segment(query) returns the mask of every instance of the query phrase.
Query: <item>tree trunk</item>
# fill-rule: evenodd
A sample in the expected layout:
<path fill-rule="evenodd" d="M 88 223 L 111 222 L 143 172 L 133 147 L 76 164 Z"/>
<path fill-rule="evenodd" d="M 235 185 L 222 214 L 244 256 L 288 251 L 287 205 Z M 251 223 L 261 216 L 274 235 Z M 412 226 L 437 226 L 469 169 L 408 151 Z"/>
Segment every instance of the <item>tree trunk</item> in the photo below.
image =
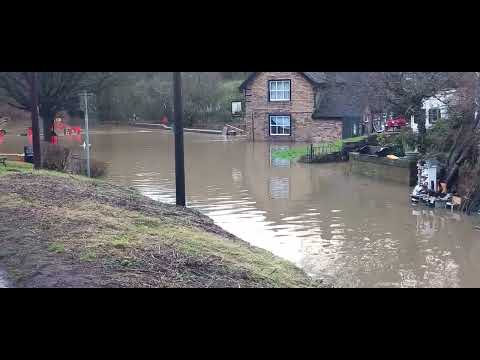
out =
<path fill-rule="evenodd" d="M 450 153 L 447 165 L 448 170 L 447 185 L 449 188 L 455 181 L 462 163 L 468 158 L 475 146 L 478 146 L 478 132 L 480 124 L 480 73 L 476 72 L 475 75 L 475 86 L 474 105 L 473 114 L 467 117 L 472 119 L 472 120 L 467 127 L 462 126 L 459 131 L 459 136 L 456 138 L 454 146 Z M 459 140 L 461 144 L 457 144 Z"/>
<path fill-rule="evenodd" d="M 43 121 L 43 125 L 44 141 L 49 142 L 51 141 L 52 135 L 52 129 L 54 122 L 54 120 L 55 112 L 49 109 L 50 110 L 41 110 L 40 112 L 40 116 L 41 116 Z"/>
<path fill-rule="evenodd" d="M 471 148 L 471 144 L 468 144 L 463 147 L 463 150 L 458 157 L 454 163 L 450 166 L 448 166 L 448 173 L 446 181 L 447 185 L 447 188 L 450 188 L 456 180 L 460 167 L 466 158 L 467 158 Z"/>
<path fill-rule="evenodd" d="M 417 118 L 418 134 L 418 149 L 419 153 L 424 154 L 425 154 L 426 150 L 426 145 L 425 143 L 427 131 L 426 128 L 426 120 L 425 115 L 421 107 L 417 107 L 414 111 L 414 116 L 416 120 Z"/>

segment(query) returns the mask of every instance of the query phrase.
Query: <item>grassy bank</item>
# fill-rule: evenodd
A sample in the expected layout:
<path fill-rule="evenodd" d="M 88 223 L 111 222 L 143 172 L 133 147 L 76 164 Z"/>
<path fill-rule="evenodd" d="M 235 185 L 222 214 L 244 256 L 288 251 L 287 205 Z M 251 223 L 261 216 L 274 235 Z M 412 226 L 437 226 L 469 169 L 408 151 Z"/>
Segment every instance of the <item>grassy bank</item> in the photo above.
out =
<path fill-rule="evenodd" d="M 106 182 L 70 175 L 46 171 L 33 172 L 29 165 L 9 162 L 7 170 L 0 168 L 0 267 L 6 270 L 15 286 L 22 287 L 317 287 L 323 285 L 306 276 L 300 269 L 266 251 L 249 245 L 215 225 L 212 220 L 196 211 L 157 202 L 143 196 L 134 189 L 117 186 Z"/>
<path fill-rule="evenodd" d="M 304 146 L 295 147 L 290 149 L 284 150 L 279 150 L 272 153 L 272 155 L 274 158 L 290 160 L 296 160 L 309 152 L 310 145 L 302 145 Z M 340 151 L 345 144 L 353 143 L 361 141 L 367 138 L 364 136 L 359 136 L 361 137 L 356 137 L 339 140 L 331 143 L 322 143 L 314 144 L 314 146 L 324 146 L 331 145 L 332 152 Z"/>

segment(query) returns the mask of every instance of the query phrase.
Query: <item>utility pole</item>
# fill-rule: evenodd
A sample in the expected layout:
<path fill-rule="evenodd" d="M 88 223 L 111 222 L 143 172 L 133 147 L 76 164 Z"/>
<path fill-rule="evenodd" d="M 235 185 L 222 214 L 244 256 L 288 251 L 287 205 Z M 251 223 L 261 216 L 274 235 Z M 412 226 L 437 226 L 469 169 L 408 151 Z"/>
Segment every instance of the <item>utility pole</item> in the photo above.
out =
<path fill-rule="evenodd" d="M 86 151 L 87 171 L 87 176 L 91 178 L 90 157 L 90 151 L 89 130 L 89 126 L 88 105 L 88 94 L 86 90 L 84 93 L 85 117 L 85 141 L 84 143 Z"/>
<path fill-rule="evenodd" d="M 37 73 L 32 71 L 30 81 L 31 89 L 31 108 L 32 130 L 32 139 L 34 162 L 34 169 L 41 169 L 41 153 L 40 140 L 39 117 L 38 96 L 38 92 Z"/>
<path fill-rule="evenodd" d="M 174 98 L 174 114 L 175 154 L 175 168 L 176 190 L 176 205 L 186 207 L 185 184 L 184 149 L 183 111 L 181 77 L 181 72 L 173 72 Z"/>

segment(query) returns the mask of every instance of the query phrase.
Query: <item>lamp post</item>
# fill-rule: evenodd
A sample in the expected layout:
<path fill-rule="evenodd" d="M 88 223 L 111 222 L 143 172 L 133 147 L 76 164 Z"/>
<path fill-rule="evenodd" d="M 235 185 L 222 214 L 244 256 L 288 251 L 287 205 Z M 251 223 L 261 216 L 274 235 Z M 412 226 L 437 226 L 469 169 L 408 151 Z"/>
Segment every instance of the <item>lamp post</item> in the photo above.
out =
<path fill-rule="evenodd" d="M 173 72 L 174 98 L 174 123 L 175 145 L 175 168 L 176 190 L 176 204 L 180 206 L 186 206 L 185 185 L 184 151 L 184 145 L 183 114 L 182 92 L 181 83 L 181 72 Z"/>
<path fill-rule="evenodd" d="M 31 108 L 32 130 L 32 143 L 33 151 L 34 169 L 41 169 L 41 155 L 40 138 L 39 119 L 38 96 L 38 92 L 37 73 L 32 71 L 30 81 L 31 79 Z"/>

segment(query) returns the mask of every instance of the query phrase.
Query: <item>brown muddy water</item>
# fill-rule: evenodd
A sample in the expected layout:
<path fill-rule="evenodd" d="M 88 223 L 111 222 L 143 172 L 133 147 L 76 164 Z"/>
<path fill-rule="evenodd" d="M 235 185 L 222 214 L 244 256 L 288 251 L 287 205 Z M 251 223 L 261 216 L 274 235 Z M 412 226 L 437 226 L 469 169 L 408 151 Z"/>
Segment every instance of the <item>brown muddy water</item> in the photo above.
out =
<path fill-rule="evenodd" d="M 447 210 L 411 206 L 408 187 L 350 174 L 348 164 L 299 164 L 284 160 L 273 159 L 271 154 L 279 145 L 264 143 L 255 143 L 213 135 L 185 133 L 187 203 L 191 207 L 197 209 L 214 219 L 216 223 L 244 240 L 294 262 L 308 273 L 332 281 L 336 287 L 480 287 L 480 231 L 474 230 L 480 223 L 479 216 L 466 216 Z M 132 129 L 127 128 L 110 131 L 93 131 L 91 137 L 93 157 L 110 163 L 109 179 L 117 183 L 136 187 L 145 195 L 157 200 L 175 203 L 174 172 L 174 145 L 172 132 Z M 22 152 L 26 139 L 7 135 L 0 147 L 0 152 Z"/>

